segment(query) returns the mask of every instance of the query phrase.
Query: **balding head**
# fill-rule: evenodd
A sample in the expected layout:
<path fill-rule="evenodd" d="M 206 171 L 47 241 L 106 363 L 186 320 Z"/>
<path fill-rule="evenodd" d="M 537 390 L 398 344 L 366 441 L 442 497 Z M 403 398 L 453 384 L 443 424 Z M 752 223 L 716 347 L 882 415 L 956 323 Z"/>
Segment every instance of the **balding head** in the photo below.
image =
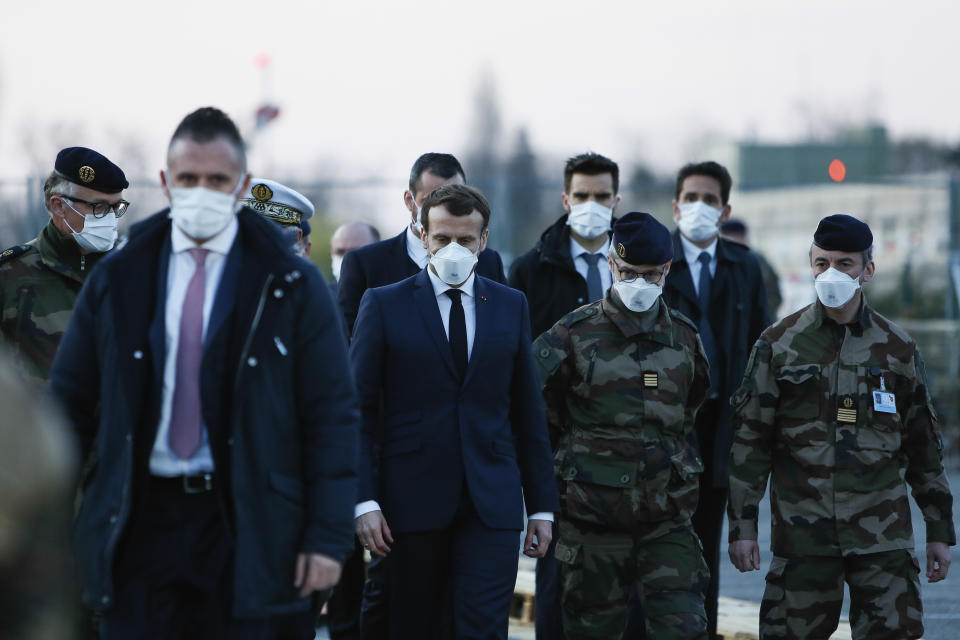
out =
<path fill-rule="evenodd" d="M 340 265 L 345 254 L 350 251 L 376 242 L 380 240 L 380 235 L 376 228 L 366 222 L 354 221 L 342 225 L 336 229 L 331 238 L 331 250 L 332 270 L 335 279 L 339 280 Z"/>

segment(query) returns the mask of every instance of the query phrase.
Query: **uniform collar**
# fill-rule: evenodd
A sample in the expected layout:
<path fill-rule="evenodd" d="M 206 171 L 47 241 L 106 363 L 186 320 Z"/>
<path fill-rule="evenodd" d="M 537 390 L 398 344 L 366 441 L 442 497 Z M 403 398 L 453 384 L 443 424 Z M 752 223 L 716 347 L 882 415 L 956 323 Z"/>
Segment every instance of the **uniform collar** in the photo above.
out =
<path fill-rule="evenodd" d="M 615 289 L 611 286 L 607 291 L 601 303 L 603 312 L 625 337 L 629 337 L 644 334 L 650 339 L 668 346 L 673 346 L 672 325 L 668 308 L 660 297 L 654 306 L 644 312 L 639 313 L 627 309 L 616 293 Z"/>
<path fill-rule="evenodd" d="M 104 254 L 100 253 L 89 253 L 85 257 L 80 253 L 80 249 L 76 241 L 71 237 L 62 236 L 51 219 L 33 243 L 36 247 L 44 264 L 51 269 L 75 280 L 82 282 L 91 269 Z M 81 272 L 81 263 L 84 268 Z"/>

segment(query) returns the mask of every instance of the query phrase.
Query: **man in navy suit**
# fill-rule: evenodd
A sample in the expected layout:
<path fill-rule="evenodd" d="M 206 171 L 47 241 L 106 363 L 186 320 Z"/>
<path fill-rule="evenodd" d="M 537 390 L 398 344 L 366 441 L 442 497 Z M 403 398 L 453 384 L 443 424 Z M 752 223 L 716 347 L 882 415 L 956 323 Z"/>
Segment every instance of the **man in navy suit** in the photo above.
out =
<path fill-rule="evenodd" d="M 437 188 L 449 184 L 465 184 L 465 173 L 458 160 L 450 154 L 426 153 L 418 158 L 411 169 L 408 188 L 402 196 L 409 216 L 406 227 L 398 236 L 355 250 L 344 256 L 339 279 L 338 301 L 341 307 L 348 333 L 352 334 L 362 296 L 367 289 L 391 284 L 422 271 L 427 264 L 428 256 L 420 241 L 419 209 L 427 195 Z M 498 253 L 491 249 L 479 252 L 477 273 L 497 282 L 506 283 L 502 261 Z"/>
<path fill-rule="evenodd" d="M 172 138 L 161 182 L 172 206 L 132 228 L 128 243 L 104 259 L 86 282 L 54 363 L 50 387 L 67 411 L 88 464 L 74 534 L 85 605 L 102 613 L 102 640 L 152 638 L 313 638 L 309 594 L 336 584 L 344 558 L 352 546 L 351 511 L 355 503 L 358 408 L 337 313 L 318 270 L 294 254 L 276 226 L 247 207 L 237 211 L 237 200 L 249 186 L 243 143 L 234 123 L 218 109 L 202 108 L 184 118 Z"/>
<path fill-rule="evenodd" d="M 456 639 L 506 639 L 510 601 L 517 573 L 518 532 L 523 528 L 524 500 L 529 517 L 523 551 L 532 558 L 545 555 L 552 535 L 551 522 L 558 505 L 543 406 L 530 350 L 529 314 L 524 294 L 476 274 L 477 256 L 486 246 L 490 208 L 481 193 L 464 185 L 449 185 L 432 192 L 421 205 L 422 243 L 431 257 L 427 269 L 394 285 L 369 290 L 362 299 L 351 348 L 351 359 L 357 379 L 363 417 L 356 529 L 362 542 L 373 554 L 388 556 L 387 577 L 391 639 L 430 638 L 446 630 L 425 628 L 437 619 L 448 590 Z"/>

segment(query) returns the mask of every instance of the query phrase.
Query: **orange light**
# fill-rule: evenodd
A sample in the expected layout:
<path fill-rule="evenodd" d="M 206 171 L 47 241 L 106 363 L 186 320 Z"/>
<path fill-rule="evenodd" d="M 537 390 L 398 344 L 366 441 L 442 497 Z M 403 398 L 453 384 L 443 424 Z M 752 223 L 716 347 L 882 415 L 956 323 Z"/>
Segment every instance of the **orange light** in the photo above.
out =
<path fill-rule="evenodd" d="M 830 164 L 828 170 L 829 177 L 836 182 L 840 182 L 844 181 L 846 174 L 846 168 L 843 162 L 838 159 L 833 159 Z"/>

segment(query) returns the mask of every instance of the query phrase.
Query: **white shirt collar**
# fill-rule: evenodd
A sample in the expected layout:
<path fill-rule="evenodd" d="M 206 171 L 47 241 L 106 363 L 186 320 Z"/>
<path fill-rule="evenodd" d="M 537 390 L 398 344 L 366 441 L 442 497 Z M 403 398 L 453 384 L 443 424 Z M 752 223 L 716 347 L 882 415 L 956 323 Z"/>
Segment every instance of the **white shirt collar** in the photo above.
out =
<path fill-rule="evenodd" d="M 200 245 L 192 240 L 172 221 L 171 225 L 172 229 L 171 236 L 171 246 L 173 254 L 180 253 L 192 248 L 198 247 L 212 251 L 225 256 L 229 251 L 238 232 L 238 223 L 235 215 L 223 230 L 219 233 Z"/>
<path fill-rule="evenodd" d="M 610 239 L 609 234 L 605 235 L 606 239 L 604 245 L 596 251 L 590 252 L 574 239 L 572 233 L 570 236 L 570 250 L 572 258 L 575 259 L 579 257 L 583 253 L 598 253 L 606 256 L 608 253 L 610 245 Z"/>
<path fill-rule="evenodd" d="M 440 297 L 448 290 L 454 288 L 444 282 L 428 267 L 426 270 L 434 290 L 436 297 Z M 465 282 L 459 288 L 462 293 L 472 298 L 474 296 L 475 274 L 475 269 Z"/>
<path fill-rule="evenodd" d="M 425 267 L 429 259 L 428 252 L 423 246 L 421 238 L 415 235 L 409 224 L 406 227 L 407 252 L 412 261 L 422 268 Z"/>
<path fill-rule="evenodd" d="M 688 264 L 697 263 L 701 252 L 706 251 L 710 256 L 711 262 L 715 259 L 718 240 L 718 236 L 714 237 L 713 242 L 707 247 L 702 249 L 696 245 L 680 233 L 679 236 L 684 253 L 684 257 Z"/>

